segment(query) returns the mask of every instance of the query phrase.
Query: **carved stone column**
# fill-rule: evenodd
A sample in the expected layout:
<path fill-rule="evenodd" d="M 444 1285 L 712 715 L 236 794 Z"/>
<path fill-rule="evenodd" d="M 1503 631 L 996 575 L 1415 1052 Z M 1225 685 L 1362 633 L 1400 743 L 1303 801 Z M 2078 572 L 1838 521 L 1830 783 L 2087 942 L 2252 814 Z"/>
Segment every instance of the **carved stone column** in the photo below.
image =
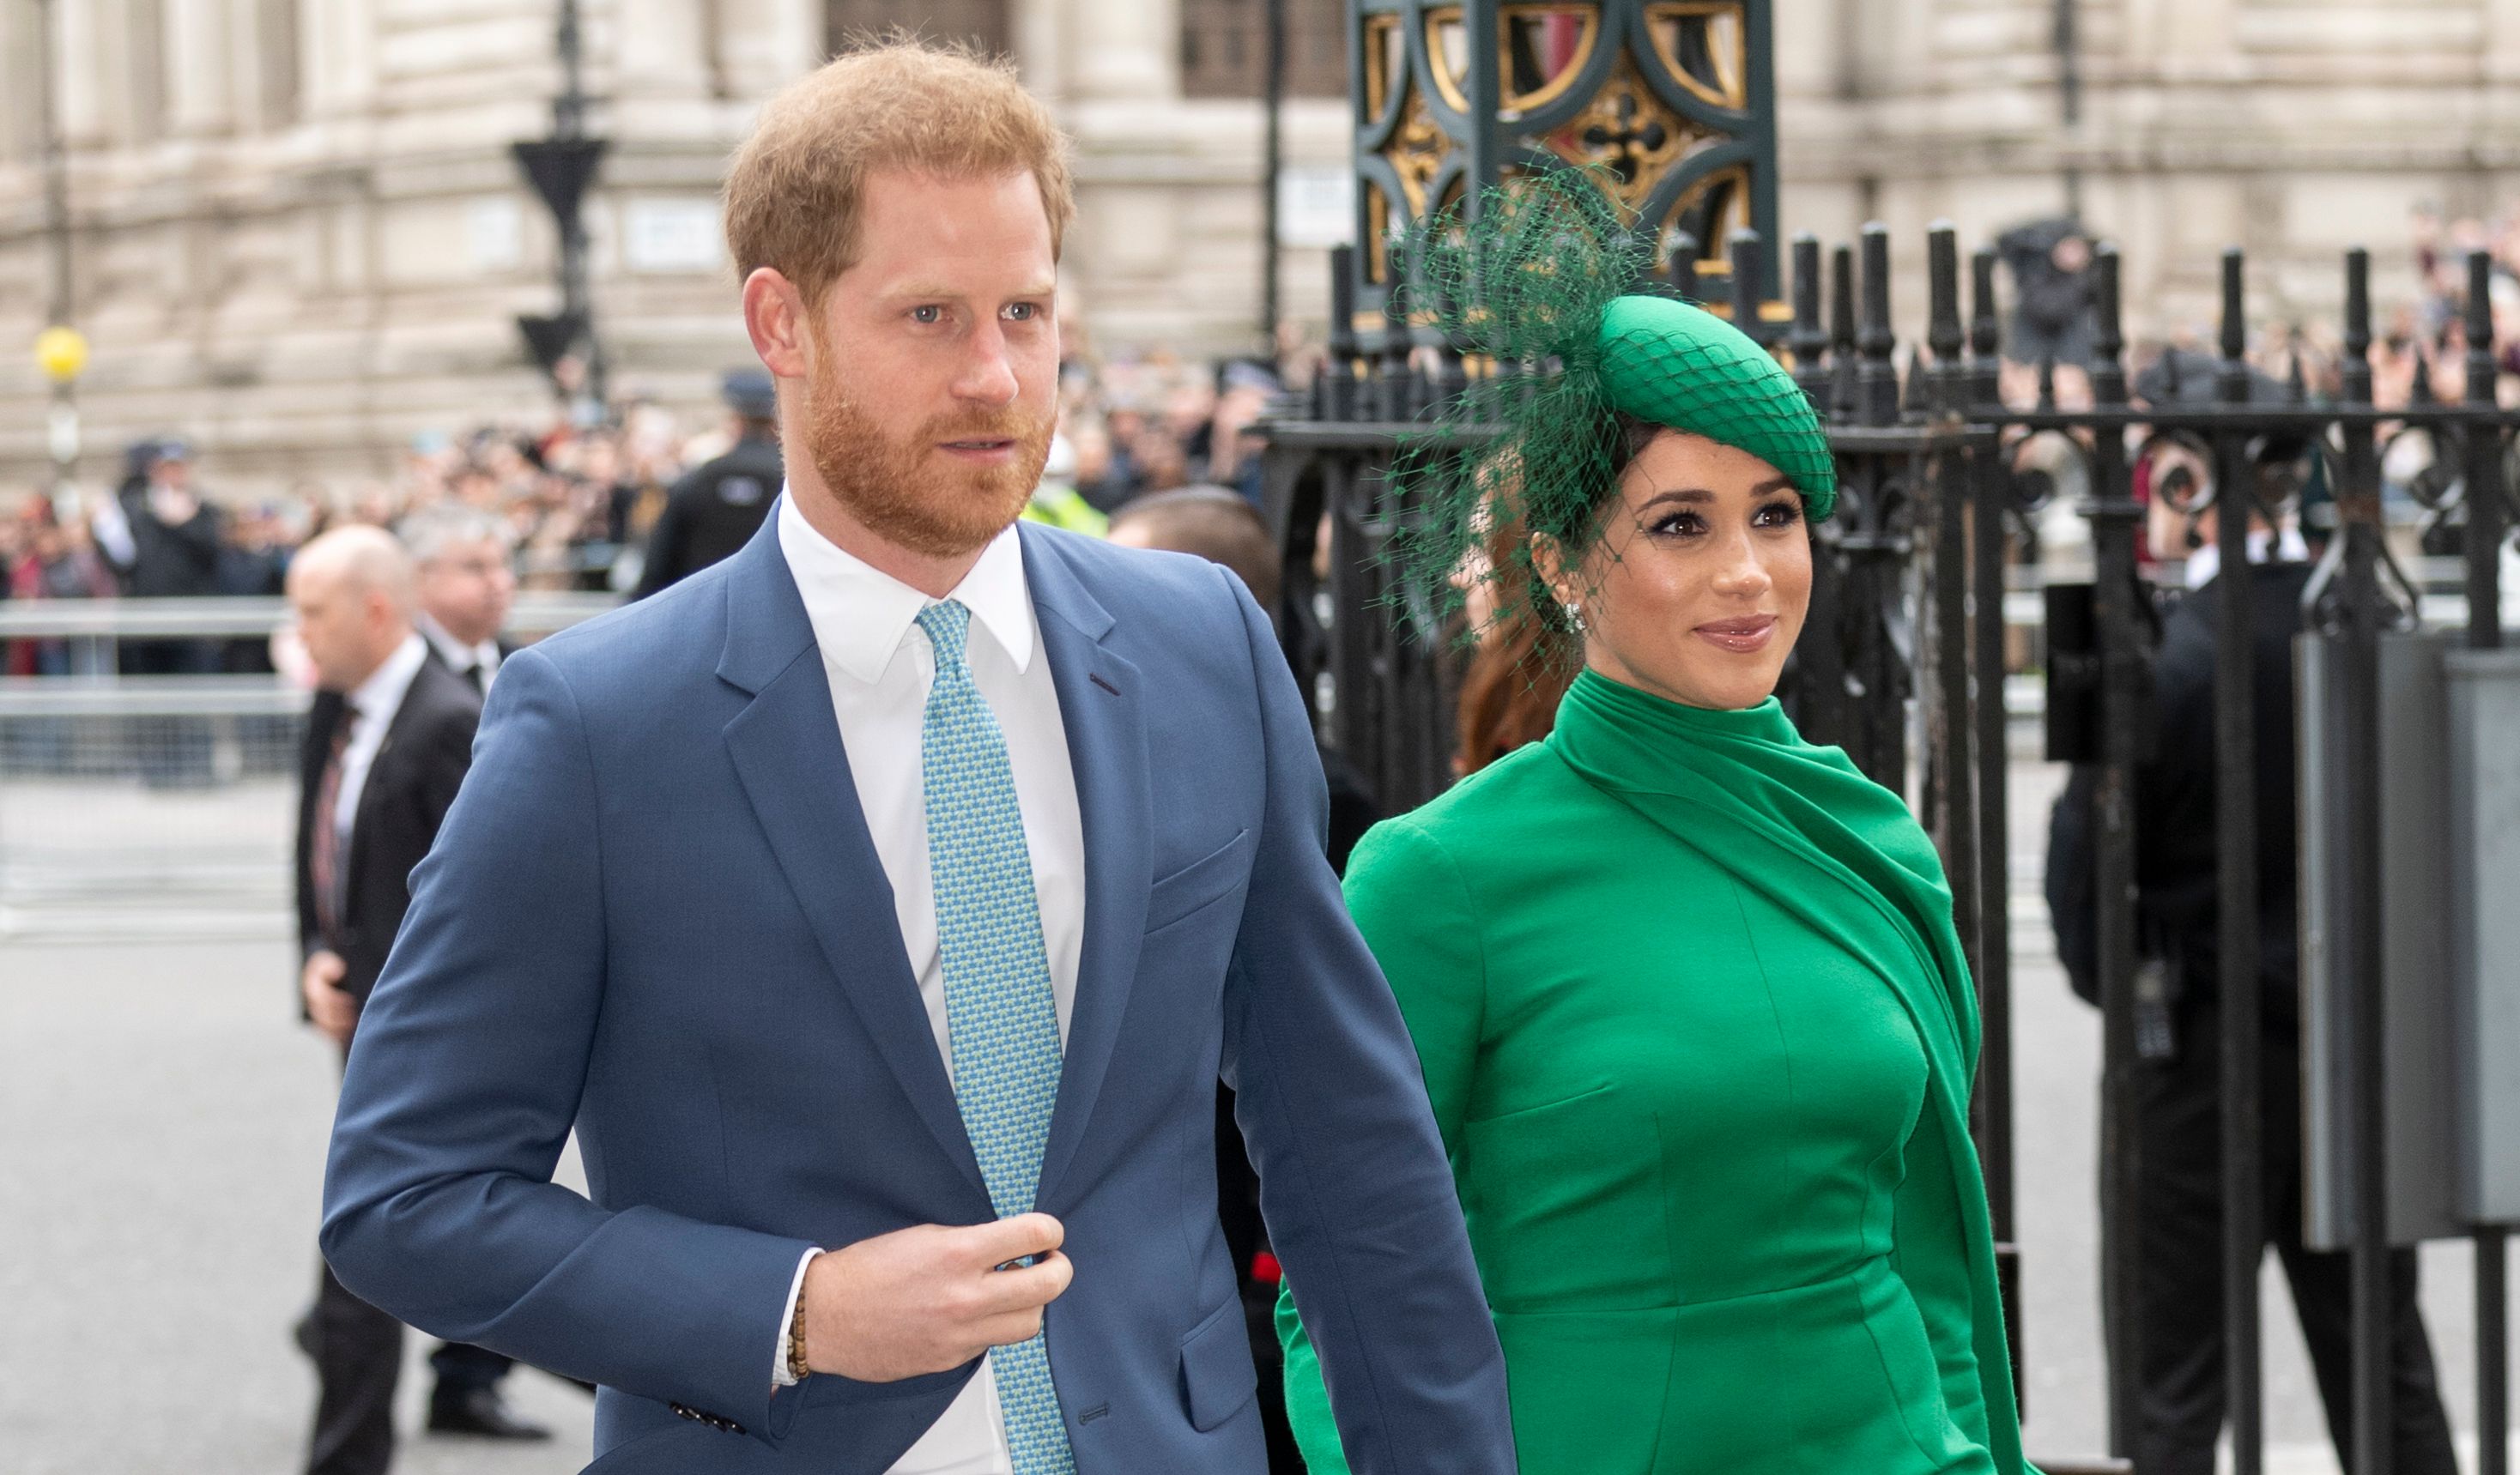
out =
<path fill-rule="evenodd" d="M 227 0 L 161 0 L 166 62 L 162 68 L 167 96 L 166 119 L 169 131 L 177 135 L 215 136 L 233 131 L 236 123 L 235 61 Z"/>

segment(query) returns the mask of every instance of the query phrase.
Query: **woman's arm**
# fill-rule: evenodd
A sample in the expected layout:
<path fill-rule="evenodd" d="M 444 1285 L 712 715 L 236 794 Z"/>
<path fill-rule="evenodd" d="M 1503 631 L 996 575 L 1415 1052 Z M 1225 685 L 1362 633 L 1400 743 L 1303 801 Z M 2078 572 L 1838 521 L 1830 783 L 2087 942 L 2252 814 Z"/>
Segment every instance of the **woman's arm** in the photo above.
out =
<path fill-rule="evenodd" d="M 1981 1373 L 1975 1350 L 1979 1312 L 1968 1261 L 1967 1227 L 1959 1211 L 1944 1127 L 1930 1102 L 1919 1118 L 1905 1151 L 1905 1180 L 1896 1196 L 1892 1264 L 1920 1313 L 1935 1358 L 1945 1402 L 1956 1428 L 1982 1447 L 1993 1451 Z"/>
<path fill-rule="evenodd" d="M 1476 915 L 1464 879 L 1442 844 L 1410 820 L 1400 818 L 1375 827 L 1357 844 L 1343 888 L 1351 913 L 1392 988 L 1412 1037 L 1448 1157 L 1456 1153 L 1475 1062 L 1484 1007 L 1484 964 Z M 1276 1314 L 1283 1352 L 1287 1415 L 1311 1475 L 1349 1475 L 1318 1359 L 1300 1320 L 1291 1280 L 1282 1289 Z"/>

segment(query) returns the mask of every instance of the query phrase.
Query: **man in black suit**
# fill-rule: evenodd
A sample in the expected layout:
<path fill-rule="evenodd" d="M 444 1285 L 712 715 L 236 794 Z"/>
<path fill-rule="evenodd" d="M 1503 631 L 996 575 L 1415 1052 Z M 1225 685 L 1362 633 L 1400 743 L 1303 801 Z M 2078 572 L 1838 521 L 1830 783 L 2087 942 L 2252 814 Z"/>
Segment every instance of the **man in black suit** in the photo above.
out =
<path fill-rule="evenodd" d="M 428 643 L 430 658 L 467 680 L 484 699 L 502 661 L 517 648 L 503 637 L 517 589 L 508 528 L 492 514 L 459 504 L 450 504 L 416 514 L 401 524 L 400 538 L 415 565 L 419 610 L 416 625 Z"/>
<path fill-rule="evenodd" d="M 749 541 L 767 515 L 786 479 L 777 427 L 777 399 L 772 376 L 757 369 L 732 371 L 723 378 L 722 394 L 730 410 L 734 443 L 726 452 L 689 471 L 668 490 L 666 504 L 651 532 L 640 581 L 632 598 L 644 599 L 732 555 Z"/>
<path fill-rule="evenodd" d="M 397 534 L 415 568 L 418 609 L 415 624 L 428 646 L 428 659 L 464 680 L 484 700 L 503 661 L 518 648 L 504 635 L 517 588 L 511 528 L 493 514 L 460 503 L 448 503 L 416 514 L 402 522 Z M 435 1377 L 427 1428 L 431 1432 L 527 1440 L 549 1438 L 549 1430 L 518 1416 L 506 1405 L 499 1385 L 514 1365 L 513 1359 L 465 1343 L 441 1343 L 429 1358 Z"/>
<path fill-rule="evenodd" d="M 302 957 L 300 996 L 306 1019 L 345 1051 L 409 904 L 408 875 L 428 850 L 465 776 L 481 703 L 474 686 L 432 659 L 416 628 L 416 581 L 411 559 L 390 535 L 371 527 L 348 527 L 324 535 L 299 552 L 288 575 L 288 595 L 320 690 L 308 720 L 296 845 L 296 885 Z M 326 1268 L 314 1308 L 298 1325 L 298 1342 L 319 1366 L 320 1396 L 307 1465 L 309 1475 L 382 1475 L 393 1451 L 392 1401 L 401 1360 L 401 1323 L 349 1295 Z"/>
<path fill-rule="evenodd" d="M 2256 988 L 2261 1005 L 2263 1227 L 2285 1273 L 2336 1450 L 2349 1460 L 2353 1438 L 2350 1256 L 2307 1249 L 2303 1239 L 2296 770 L 2292 648 L 2311 569 L 2262 518 L 2251 518 L 2252 566 L 2238 574 L 2221 567 L 2212 507 L 2184 509 L 2187 549 L 2157 548 L 2165 559 L 2186 552 L 2189 594 L 2164 616 L 2145 751 L 2134 782 L 2139 948 L 2161 999 L 2146 1004 L 2136 1083 L 2139 1334 L 2135 1466 L 2148 1475 L 2211 1475 L 2227 1408 L 2220 1062 L 2221 999 L 2228 988 Z M 2228 980 L 2219 966 L 2219 861 L 2215 703 L 2220 582 L 2237 575 L 2250 581 L 2259 907 L 2257 976 Z M 2415 1256 L 2394 1252 L 2390 1366 L 2393 1467 L 2401 1475 L 2456 1475 L 2451 1434 L 2416 1296 Z M 2096 1005 L 2095 769 L 2079 767 L 2052 816 L 2047 891 L 2069 982 Z M 2279 446 L 2259 474 L 2289 462 Z"/>

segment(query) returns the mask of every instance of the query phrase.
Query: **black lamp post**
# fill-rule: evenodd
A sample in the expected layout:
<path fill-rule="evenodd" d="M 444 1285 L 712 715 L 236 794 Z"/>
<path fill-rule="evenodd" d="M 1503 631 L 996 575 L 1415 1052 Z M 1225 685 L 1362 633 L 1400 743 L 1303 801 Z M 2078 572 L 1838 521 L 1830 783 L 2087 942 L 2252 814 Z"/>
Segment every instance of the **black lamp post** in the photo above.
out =
<path fill-rule="evenodd" d="M 88 345 L 72 325 L 74 296 L 68 219 L 67 152 L 59 111 L 55 0 L 35 0 L 38 33 L 38 81 L 41 117 L 48 272 L 47 325 L 36 340 L 35 355 L 52 385 L 48 437 L 51 465 L 49 492 L 57 499 L 70 483 L 79 448 L 79 427 L 75 392 L 76 379 L 88 360 Z"/>
<path fill-rule="evenodd" d="M 553 214 L 560 243 L 559 284 L 562 301 L 558 315 L 520 315 L 517 322 L 532 354 L 562 395 L 601 414 L 607 402 L 607 362 L 593 326 L 587 268 L 587 240 L 582 215 L 583 198 L 609 145 L 585 133 L 582 40 L 577 0 L 559 0 L 557 46 L 563 81 L 553 107 L 553 131 L 547 139 L 518 142 L 511 147 L 524 176 Z M 583 369 L 582 383 L 565 382 L 561 366 L 574 355 Z"/>

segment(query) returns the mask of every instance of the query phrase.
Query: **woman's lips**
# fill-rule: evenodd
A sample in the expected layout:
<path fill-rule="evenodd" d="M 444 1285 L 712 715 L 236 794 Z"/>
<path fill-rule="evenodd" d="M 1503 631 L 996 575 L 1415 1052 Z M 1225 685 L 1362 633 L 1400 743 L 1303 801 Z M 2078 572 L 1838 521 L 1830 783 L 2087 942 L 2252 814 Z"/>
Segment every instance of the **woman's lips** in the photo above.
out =
<path fill-rule="evenodd" d="M 1693 633 L 1721 648 L 1735 653 L 1753 653 L 1763 648 L 1773 638 L 1777 622 L 1774 615 L 1756 616 L 1710 622 L 1694 627 Z"/>

